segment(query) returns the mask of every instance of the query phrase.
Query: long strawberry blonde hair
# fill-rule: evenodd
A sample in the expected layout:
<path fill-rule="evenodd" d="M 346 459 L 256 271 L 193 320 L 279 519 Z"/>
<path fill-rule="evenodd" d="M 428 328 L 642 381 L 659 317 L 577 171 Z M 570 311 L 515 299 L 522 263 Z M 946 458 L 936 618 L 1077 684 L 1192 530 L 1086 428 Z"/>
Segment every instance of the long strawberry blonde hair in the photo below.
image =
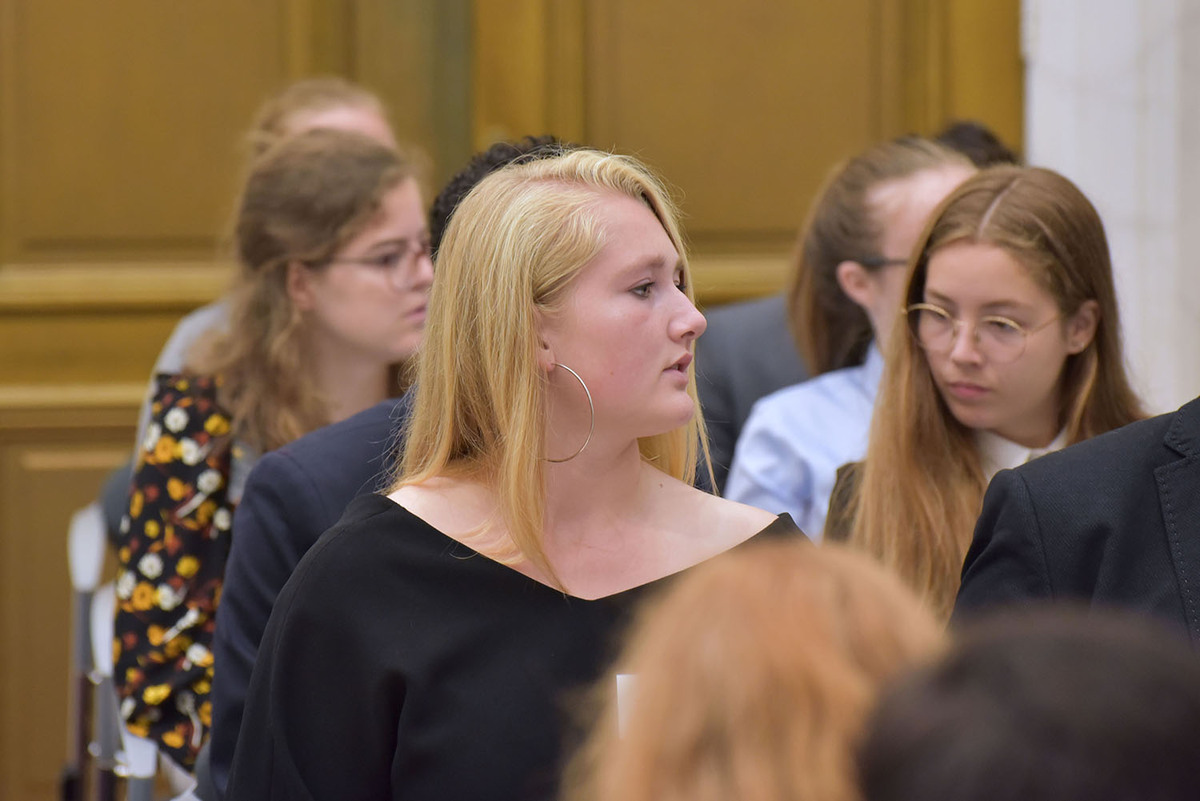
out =
<path fill-rule="evenodd" d="M 933 215 L 913 254 L 905 304 L 923 302 L 929 258 L 940 249 L 955 243 L 978 243 L 999 247 L 1012 256 L 1054 300 L 1065 321 L 1091 299 L 1100 309 L 1094 338 L 1084 351 L 1067 357 L 1061 377 L 1059 425 L 1070 445 L 1144 417 L 1143 410 L 1126 374 L 1111 263 L 1103 224 L 1094 207 L 1077 187 L 1060 174 L 1042 168 L 996 167 L 980 172 L 957 188 Z M 986 482 L 973 432 L 956 420 L 935 387 L 927 357 L 907 330 L 907 318 L 901 314 L 889 339 L 883 379 L 875 409 L 860 488 L 851 500 L 850 544 L 875 556 L 922 596 L 943 619 L 947 618 L 957 592 L 962 564 L 982 502 Z"/>
<path fill-rule="evenodd" d="M 834 545 L 818 548 L 806 543 L 778 542 L 741 548 L 696 567 L 640 614 L 615 669 L 632 675 L 633 692 L 619 701 L 613 674 L 600 681 L 592 701 L 601 705 L 589 735 L 567 770 L 565 801 L 857 801 L 852 752 L 865 718 L 882 683 L 899 670 L 932 655 L 940 647 L 940 627 L 918 600 L 895 578 L 863 556 Z"/>

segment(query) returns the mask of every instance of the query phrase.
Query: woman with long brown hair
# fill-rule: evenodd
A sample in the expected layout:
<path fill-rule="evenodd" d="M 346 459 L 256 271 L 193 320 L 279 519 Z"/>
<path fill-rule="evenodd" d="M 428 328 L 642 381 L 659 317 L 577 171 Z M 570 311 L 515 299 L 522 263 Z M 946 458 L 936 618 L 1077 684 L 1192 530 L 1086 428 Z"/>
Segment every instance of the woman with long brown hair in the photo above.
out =
<path fill-rule="evenodd" d="M 921 594 L 939 615 L 948 617 L 986 485 L 995 472 L 1137 420 L 1144 414 L 1126 376 L 1110 256 L 1101 218 L 1082 192 L 1063 176 L 1042 168 L 995 167 L 980 173 L 955 190 L 935 214 L 915 251 L 905 294 L 905 311 L 891 340 L 860 484 L 855 491 L 836 492 L 829 519 L 845 517 L 851 544 L 875 556 Z M 837 511 L 840 497 L 848 507 Z"/>
<path fill-rule="evenodd" d="M 371 406 L 399 389 L 396 372 L 415 352 L 421 340 L 432 271 L 423 203 L 411 166 L 395 150 L 358 133 L 317 129 L 284 140 L 266 151 L 252 166 L 239 201 L 234 239 L 241 270 L 230 296 L 229 326 L 196 343 L 181 372 L 158 374 L 149 425 L 143 437 L 124 526 L 129 538 L 119 549 L 118 608 L 115 624 L 115 671 L 125 723 L 134 734 L 156 740 L 162 754 L 189 770 L 211 724 L 212 636 L 231 535 L 232 513 L 256 456 Z"/>
<path fill-rule="evenodd" d="M 312 130 L 342 130 L 361 134 L 395 150 L 398 146 L 381 100 L 369 90 L 338 77 L 328 76 L 303 79 L 290 84 L 264 101 L 257 111 L 244 139 L 248 171 L 256 159 L 286 138 Z M 182 369 L 193 346 L 206 335 L 227 326 L 231 299 L 227 295 L 190 313 L 178 323 L 156 360 L 146 403 L 139 417 L 139 437 L 149 422 L 149 401 L 154 390 L 153 376 L 162 373 L 175 373 Z M 405 154 L 406 161 L 411 160 L 411 154 Z"/>

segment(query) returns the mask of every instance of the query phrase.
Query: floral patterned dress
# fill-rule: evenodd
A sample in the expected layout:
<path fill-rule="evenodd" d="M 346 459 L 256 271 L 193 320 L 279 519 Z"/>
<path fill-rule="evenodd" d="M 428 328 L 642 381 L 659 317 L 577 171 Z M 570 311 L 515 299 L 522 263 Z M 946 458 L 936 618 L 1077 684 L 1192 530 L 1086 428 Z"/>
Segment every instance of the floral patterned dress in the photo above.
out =
<path fill-rule="evenodd" d="M 229 490 L 231 468 L 238 455 L 230 433 L 230 416 L 216 403 L 220 378 L 191 375 L 159 375 L 149 425 L 134 474 L 128 515 L 121 524 L 128 527 L 127 544 L 120 549 L 114 646 L 114 676 L 120 695 L 122 716 L 131 732 L 156 741 L 161 751 L 190 771 L 211 724 L 210 693 L 213 663 L 210 649 L 230 539 L 233 505 Z"/>

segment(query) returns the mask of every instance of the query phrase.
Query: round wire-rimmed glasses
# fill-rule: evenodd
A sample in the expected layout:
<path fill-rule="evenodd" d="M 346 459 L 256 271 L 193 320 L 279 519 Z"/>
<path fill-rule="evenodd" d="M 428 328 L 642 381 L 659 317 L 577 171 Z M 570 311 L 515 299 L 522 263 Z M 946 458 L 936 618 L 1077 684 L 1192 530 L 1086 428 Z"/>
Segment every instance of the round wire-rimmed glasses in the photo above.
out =
<path fill-rule="evenodd" d="M 362 265 L 390 272 L 401 266 L 406 274 L 414 272 L 417 262 L 423 257 L 431 257 L 431 243 L 428 237 L 424 237 L 414 242 L 406 239 L 395 240 L 390 247 L 382 248 L 377 252 L 357 257 L 335 257 L 310 266 L 341 263 Z"/>
<path fill-rule="evenodd" d="M 1019 359 L 1025 350 L 1028 338 L 1061 318 L 1057 315 L 1032 328 L 1027 328 L 1007 317 L 996 315 L 985 315 L 970 324 L 975 346 L 988 359 L 997 363 L 1007 363 Z M 905 309 L 909 330 L 915 341 L 921 348 L 933 354 L 942 355 L 952 351 L 962 330 L 970 322 L 953 317 L 945 308 L 929 303 L 915 303 Z"/>

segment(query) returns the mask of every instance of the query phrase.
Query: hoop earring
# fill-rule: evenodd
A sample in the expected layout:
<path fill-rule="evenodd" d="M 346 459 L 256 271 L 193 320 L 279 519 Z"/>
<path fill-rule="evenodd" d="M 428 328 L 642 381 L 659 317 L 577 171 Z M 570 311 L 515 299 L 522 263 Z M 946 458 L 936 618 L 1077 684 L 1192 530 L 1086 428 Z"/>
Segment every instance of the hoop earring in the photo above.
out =
<path fill-rule="evenodd" d="M 545 457 L 545 461 L 552 463 L 562 463 L 567 462 L 577 457 L 582 453 L 589 443 L 594 430 L 595 422 L 595 412 L 592 397 L 586 384 L 578 373 L 565 365 L 555 362 L 553 366 L 562 368 L 572 375 L 580 384 L 584 391 L 588 401 L 591 420 L 588 435 L 584 442 L 577 451 L 565 458 L 557 459 Z"/>

